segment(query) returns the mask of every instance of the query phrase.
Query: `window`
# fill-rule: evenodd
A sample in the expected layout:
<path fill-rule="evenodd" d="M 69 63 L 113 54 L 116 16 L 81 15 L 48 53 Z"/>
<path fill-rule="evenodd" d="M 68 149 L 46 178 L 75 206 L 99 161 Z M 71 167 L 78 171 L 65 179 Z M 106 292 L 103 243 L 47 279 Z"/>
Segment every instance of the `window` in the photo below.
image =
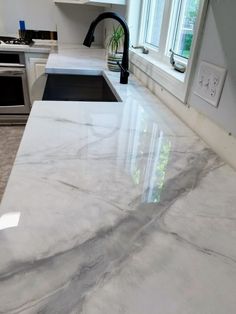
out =
<path fill-rule="evenodd" d="M 190 56 L 191 47 L 197 18 L 201 0 L 144 0 L 143 9 L 143 31 L 140 40 L 143 45 L 150 45 L 150 48 L 159 53 L 159 57 L 166 58 L 169 56 L 169 50 L 172 49 L 181 58 L 187 60 Z"/>
<path fill-rule="evenodd" d="M 150 17 L 146 19 L 146 24 L 145 39 L 146 43 L 147 43 L 154 46 L 155 47 L 159 47 L 160 41 L 161 28 L 162 24 L 164 10 L 164 6 L 165 2 L 162 0 L 151 0 L 147 2 L 147 16 Z"/>
<path fill-rule="evenodd" d="M 182 57 L 189 58 L 192 41 L 194 32 L 194 28 L 196 21 L 198 11 L 199 7 L 199 0 L 184 0 L 180 1 L 176 1 L 178 6 L 176 12 L 174 19 L 177 21 L 175 30 L 173 38 L 173 42 L 172 47 L 173 51 Z"/>
<path fill-rule="evenodd" d="M 209 2 L 209 0 L 128 0 L 128 20 L 131 36 L 132 46 L 144 46 L 150 50 L 148 55 L 142 53 L 142 50 L 138 50 L 134 47 L 130 51 L 130 62 L 132 67 L 132 71 L 146 84 L 150 82 L 150 87 L 154 83 L 159 84 L 161 94 L 162 88 L 169 92 L 182 102 L 186 103 L 188 95 L 190 80 L 197 55 L 198 43 L 199 43 Z M 170 64 L 170 48 L 176 53 L 175 61 L 186 65 L 186 70 L 184 74 L 174 70 Z"/>

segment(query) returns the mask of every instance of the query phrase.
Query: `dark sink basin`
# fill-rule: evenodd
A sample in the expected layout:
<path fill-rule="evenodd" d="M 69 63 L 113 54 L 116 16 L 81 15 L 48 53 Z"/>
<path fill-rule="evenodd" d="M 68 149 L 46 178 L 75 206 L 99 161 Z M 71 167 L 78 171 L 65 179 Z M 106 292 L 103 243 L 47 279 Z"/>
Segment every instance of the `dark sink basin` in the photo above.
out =
<path fill-rule="evenodd" d="M 103 76 L 79 75 L 55 74 L 48 74 L 47 80 L 43 96 L 43 100 L 60 101 L 99 101 L 118 102 L 118 100 L 107 83 Z"/>

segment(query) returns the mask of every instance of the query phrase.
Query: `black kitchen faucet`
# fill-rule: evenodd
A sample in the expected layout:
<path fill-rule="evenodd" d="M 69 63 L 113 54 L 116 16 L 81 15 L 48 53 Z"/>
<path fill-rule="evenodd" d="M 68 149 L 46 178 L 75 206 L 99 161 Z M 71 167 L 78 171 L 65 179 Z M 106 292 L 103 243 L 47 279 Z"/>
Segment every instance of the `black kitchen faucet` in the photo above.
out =
<path fill-rule="evenodd" d="M 94 41 L 94 32 L 96 27 L 98 23 L 104 19 L 109 18 L 115 19 L 116 20 L 120 23 L 124 30 L 124 47 L 123 56 L 121 64 L 119 62 L 118 64 L 121 69 L 120 82 L 122 84 L 127 84 L 128 82 L 129 70 L 128 72 L 129 64 L 129 29 L 127 24 L 124 18 L 117 14 L 113 12 L 105 12 L 101 14 L 91 23 L 91 24 L 87 34 L 84 40 L 83 45 L 90 47 L 92 42 Z"/>

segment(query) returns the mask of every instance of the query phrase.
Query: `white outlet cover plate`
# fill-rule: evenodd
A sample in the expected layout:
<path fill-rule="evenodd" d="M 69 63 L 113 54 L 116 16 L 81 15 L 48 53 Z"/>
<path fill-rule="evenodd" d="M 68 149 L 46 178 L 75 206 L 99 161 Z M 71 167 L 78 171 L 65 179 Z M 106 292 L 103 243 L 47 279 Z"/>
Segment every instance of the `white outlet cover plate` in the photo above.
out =
<path fill-rule="evenodd" d="M 197 80 L 194 93 L 195 94 L 215 107 L 218 107 L 219 102 L 222 92 L 226 76 L 226 69 L 220 67 L 210 63 L 203 61 L 201 61 L 197 78 Z"/>

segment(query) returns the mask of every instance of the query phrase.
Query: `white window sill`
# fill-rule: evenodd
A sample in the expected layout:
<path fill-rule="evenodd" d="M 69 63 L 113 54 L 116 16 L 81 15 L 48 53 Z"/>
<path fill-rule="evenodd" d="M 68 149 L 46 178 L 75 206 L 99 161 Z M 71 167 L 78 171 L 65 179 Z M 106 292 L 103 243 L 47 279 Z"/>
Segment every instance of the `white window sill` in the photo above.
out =
<path fill-rule="evenodd" d="M 152 56 L 143 54 L 139 51 L 135 50 L 131 48 L 130 51 L 130 60 L 131 64 L 135 66 L 145 73 L 144 74 L 151 78 L 154 81 L 176 97 L 184 103 L 186 103 L 187 94 L 189 77 L 188 72 L 188 68 L 185 73 L 181 73 L 173 69 L 171 65 L 165 63 L 155 59 Z"/>

